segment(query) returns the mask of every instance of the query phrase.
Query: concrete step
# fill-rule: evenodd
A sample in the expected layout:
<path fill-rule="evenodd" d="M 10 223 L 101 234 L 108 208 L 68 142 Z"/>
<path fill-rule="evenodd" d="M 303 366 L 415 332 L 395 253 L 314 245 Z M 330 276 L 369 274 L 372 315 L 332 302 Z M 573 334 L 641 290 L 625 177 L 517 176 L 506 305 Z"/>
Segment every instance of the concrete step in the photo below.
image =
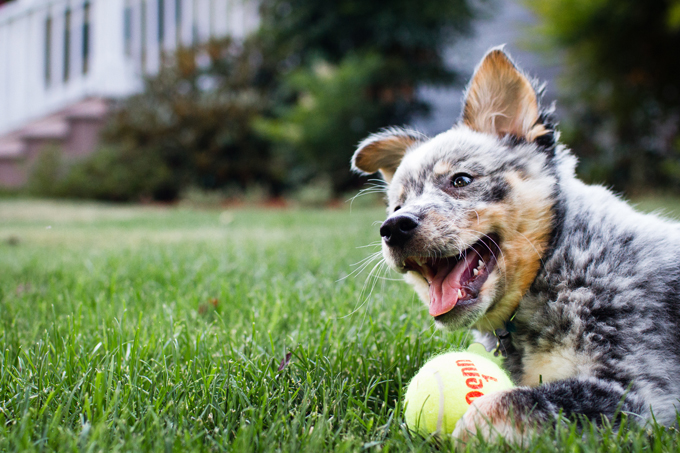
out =
<path fill-rule="evenodd" d="M 21 157 L 25 149 L 25 144 L 22 140 L 19 134 L 8 134 L 0 138 L 0 159 L 16 159 Z"/>
<path fill-rule="evenodd" d="M 70 125 L 67 119 L 60 115 L 58 115 L 34 122 L 22 129 L 21 136 L 21 140 L 47 140 L 60 141 L 65 140 L 68 138 L 70 130 Z"/>
<path fill-rule="evenodd" d="M 50 115 L 31 122 L 19 129 L 0 136 L 0 186 L 11 187 L 19 187 L 25 183 L 30 166 L 40 153 L 49 146 L 56 146 L 62 149 L 65 158 L 74 158 L 84 156 L 94 151 L 98 142 L 99 132 L 105 123 L 110 106 L 107 100 L 100 98 L 90 98 L 79 102 Z"/>
<path fill-rule="evenodd" d="M 102 120 L 106 118 L 110 109 L 110 103 L 108 100 L 101 98 L 91 98 L 80 102 L 64 110 L 63 114 L 66 118 L 73 119 L 85 119 Z"/>

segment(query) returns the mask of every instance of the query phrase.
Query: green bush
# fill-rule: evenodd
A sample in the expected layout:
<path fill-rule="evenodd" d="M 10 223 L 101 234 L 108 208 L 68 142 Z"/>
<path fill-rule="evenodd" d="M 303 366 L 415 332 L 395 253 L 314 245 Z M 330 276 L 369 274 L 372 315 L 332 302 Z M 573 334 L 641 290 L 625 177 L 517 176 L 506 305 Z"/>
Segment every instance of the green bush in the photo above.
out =
<path fill-rule="evenodd" d="M 640 2 L 636 0 L 560 0 L 551 1 L 525 0 L 540 19 L 539 31 L 543 36 L 544 50 L 553 55 L 558 52 L 565 57 L 565 76 L 561 82 L 563 115 L 563 127 L 566 137 L 582 160 L 581 170 L 588 179 L 602 181 L 629 192 L 639 192 L 653 188 L 680 187 L 680 60 L 677 55 L 680 47 L 680 4 L 677 0 Z"/>
<path fill-rule="evenodd" d="M 338 195 L 361 185 L 364 181 L 349 172 L 349 159 L 359 140 L 383 127 L 408 123 L 414 115 L 426 113 L 429 106 L 417 97 L 417 88 L 422 85 L 452 84 L 458 75 L 444 64 L 444 51 L 460 37 L 470 32 L 470 24 L 491 1 L 474 2 L 467 0 L 433 0 L 425 4 L 404 0 L 380 0 L 374 1 L 340 0 L 332 2 L 321 2 L 314 0 L 262 0 L 261 5 L 261 23 L 260 38 L 269 55 L 280 61 L 276 78 L 276 104 L 271 115 L 256 123 L 265 137 L 273 143 L 275 154 L 285 165 L 287 187 L 307 186 L 314 180 L 325 178 L 330 182 L 333 194 Z"/>
<path fill-rule="evenodd" d="M 240 42 L 225 39 L 194 48 L 178 50 L 172 59 L 166 61 L 158 74 L 146 80 L 143 92 L 125 99 L 116 105 L 104 130 L 101 148 L 92 155 L 74 162 L 61 162 L 54 152 L 43 153 L 32 171 L 30 192 L 42 195 L 120 201 L 143 200 L 174 200 L 189 188 L 210 191 L 236 187 L 244 191 L 253 186 L 265 186 L 267 191 L 273 193 L 279 190 L 282 170 L 271 157 L 268 144 L 252 127 L 252 122 L 268 109 L 270 102 L 266 95 L 267 83 L 260 47 L 255 40 Z"/>
<path fill-rule="evenodd" d="M 191 186 L 212 189 L 235 183 L 246 186 L 259 181 L 275 184 L 277 179 L 266 144 L 251 128 L 252 120 L 268 108 L 269 102 L 258 79 L 261 69 L 261 55 L 257 42 L 236 43 L 227 39 L 193 49 L 179 50 L 174 62 L 163 69 L 156 77 L 148 80 L 144 92 L 125 101 L 119 108 L 104 135 L 109 142 L 121 144 L 126 148 L 135 148 L 153 154 L 167 166 L 181 187 Z"/>
<path fill-rule="evenodd" d="M 169 168 L 156 154 L 140 149 L 130 149 L 126 150 L 113 147 L 104 147 L 88 158 L 72 165 L 64 178 L 59 182 L 59 192 L 64 196 L 71 198 L 90 198 L 113 201 L 135 201 L 147 199 L 167 200 L 176 198 L 179 188 L 178 184 Z"/>
<path fill-rule="evenodd" d="M 348 163 L 357 143 L 370 131 L 374 131 L 382 126 L 391 106 L 377 98 L 372 92 L 380 71 L 384 68 L 384 61 L 376 55 L 361 57 L 353 55 L 346 58 L 338 65 L 319 62 L 310 68 L 302 68 L 291 73 L 286 79 L 288 89 L 297 93 L 296 101 L 279 109 L 277 117 L 270 119 L 262 119 L 256 123 L 258 130 L 275 144 L 275 150 L 288 169 L 286 181 L 290 187 L 304 186 L 312 180 L 324 177 L 329 180 L 333 193 L 340 193 L 353 183 L 354 178 L 348 170 Z"/>
<path fill-rule="evenodd" d="M 228 186 L 237 186 L 243 189 L 256 184 L 264 184 L 273 192 L 278 191 L 279 171 L 270 157 L 269 146 L 252 128 L 253 120 L 263 114 L 269 104 L 261 76 L 263 63 L 258 45 L 253 40 L 240 43 L 228 39 L 189 49 L 180 49 L 155 77 L 146 80 L 144 91 L 123 101 L 117 106 L 103 134 L 105 147 L 94 156 L 72 167 L 64 183 L 64 190 L 73 195 L 105 199 L 129 199 L 150 198 L 162 200 L 176 199 L 182 191 L 192 187 L 202 190 L 215 190 Z"/>
<path fill-rule="evenodd" d="M 59 196 L 58 190 L 58 186 L 64 172 L 64 165 L 62 161 L 62 151 L 60 147 L 56 146 L 48 146 L 41 150 L 36 159 L 28 170 L 28 180 L 24 191 L 30 194 L 40 196 Z"/>
<path fill-rule="evenodd" d="M 29 193 L 40 196 L 95 199 L 110 201 L 135 201 L 156 199 L 165 200 L 175 198 L 179 189 L 177 182 L 173 178 L 172 172 L 154 154 L 132 149 L 126 150 L 109 146 L 100 149 L 86 158 L 69 162 L 62 159 L 59 149 L 47 149 L 40 154 L 30 173 L 27 189 Z"/>
<path fill-rule="evenodd" d="M 63 174 L 49 176 L 39 191 L 110 200 L 133 200 L 143 198 L 169 200 L 195 189 L 196 193 L 251 192 L 254 187 L 263 189 L 267 196 L 289 195 L 313 204 L 356 188 L 362 180 L 349 172 L 349 158 L 360 139 L 384 126 L 407 123 L 414 114 L 427 111 L 427 106 L 416 96 L 418 85 L 451 83 L 457 75 L 444 65 L 443 50 L 470 29 L 470 21 L 478 15 L 471 0 L 435 0 L 423 6 L 406 0 L 373 2 L 292 0 L 263 0 L 260 12 L 261 30 L 244 41 L 226 39 L 179 51 L 164 62 L 159 74 L 146 80 L 143 92 L 122 101 L 116 107 L 103 136 L 104 148 L 86 160 L 60 167 Z"/>

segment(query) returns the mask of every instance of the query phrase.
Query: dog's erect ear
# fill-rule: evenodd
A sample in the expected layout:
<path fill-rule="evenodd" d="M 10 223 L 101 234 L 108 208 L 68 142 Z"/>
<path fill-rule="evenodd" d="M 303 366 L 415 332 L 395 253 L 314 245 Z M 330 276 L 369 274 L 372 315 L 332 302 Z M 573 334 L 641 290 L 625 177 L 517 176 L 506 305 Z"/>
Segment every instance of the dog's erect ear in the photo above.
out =
<path fill-rule="evenodd" d="M 536 92 L 527 77 L 518 70 L 510 59 L 501 48 L 494 48 L 488 52 L 476 70 L 467 90 L 463 116 L 463 123 L 475 131 L 502 136 L 511 134 L 531 142 L 537 138 L 549 132 L 539 121 L 539 106 Z"/>
<path fill-rule="evenodd" d="M 373 134 L 361 142 L 353 156 L 352 161 L 352 169 L 363 174 L 370 174 L 380 171 L 386 181 L 391 182 L 393 176 L 402 159 L 410 147 L 427 139 L 423 134 L 412 130 L 396 128 L 388 128 L 379 133 Z"/>

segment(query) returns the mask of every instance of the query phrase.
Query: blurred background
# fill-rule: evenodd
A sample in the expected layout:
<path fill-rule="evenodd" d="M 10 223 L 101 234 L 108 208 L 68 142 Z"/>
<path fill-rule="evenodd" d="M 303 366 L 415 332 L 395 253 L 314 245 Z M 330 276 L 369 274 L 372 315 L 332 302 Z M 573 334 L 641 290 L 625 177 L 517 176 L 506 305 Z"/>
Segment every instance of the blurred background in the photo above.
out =
<path fill-rule="evenodd" d="M 680 0 L 653 1 L 619 0 L 429 0 L 423 3 L 406 0 L 131 0 L 0 0 L 0 193 L 6 196 L 26 195 L 133 202 L 170 202 L 193 199 L 196 203 L 269 202 L 325 206 L 356 192 L 366 181 L 349 172 L 349 159 L 357 143 L 368 134 L 390 125 L 410 125 L 432 135 L 447 129 L 458 119 L 464 83 L 488 48 L 504 43 L 523 70 L 547 83 L 544 105 L 556 100 L 562 138 L 580 158 L 579 173 L 586 181 L 603 183 L 632 196 L 675 192 L 680 186 Z"/>

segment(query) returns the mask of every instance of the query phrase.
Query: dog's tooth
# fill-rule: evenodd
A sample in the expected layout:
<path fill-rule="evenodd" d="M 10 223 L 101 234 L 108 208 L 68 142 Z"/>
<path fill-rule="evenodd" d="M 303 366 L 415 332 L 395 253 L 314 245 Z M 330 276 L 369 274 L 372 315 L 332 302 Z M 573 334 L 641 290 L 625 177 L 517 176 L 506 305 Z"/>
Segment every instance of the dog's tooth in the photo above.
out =
<path fill-rule="evenodd" d="M 478 268 L 481 269 L 485 266 L 485 264 L 482 260 L 478 260 Z"/>
<path fill-rule="evenodd" d="M 461 289 L 458 289 L 458 298 L 463 298 L 463 291 L 462 293 Z"/>
<path fill-rule="evenodd" d="M 478 269 L 474 268 L 476 269 L 473 269 L 473 275 L 476 276 L 477 276 L 479 272 Z"/>

